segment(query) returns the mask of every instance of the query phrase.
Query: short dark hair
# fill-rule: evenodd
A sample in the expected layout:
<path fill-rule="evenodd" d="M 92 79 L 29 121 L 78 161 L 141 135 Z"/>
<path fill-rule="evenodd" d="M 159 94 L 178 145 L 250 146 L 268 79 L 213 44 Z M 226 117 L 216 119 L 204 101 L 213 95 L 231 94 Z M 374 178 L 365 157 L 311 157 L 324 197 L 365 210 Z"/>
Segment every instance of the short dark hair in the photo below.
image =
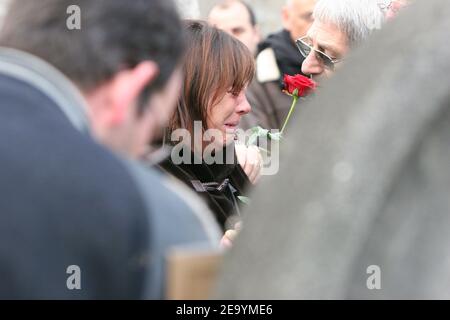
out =
<path fill-rule="evenodd" d="M 121 70 L 134 67 L 142 61 L 151 60 L 156 62 L 160 69 L 160 74 L 150 87 L 146 89 L 143 95 L 146 101 L 152 90 L 161 88 L 167 82 L 178 63 L 184 49 L 181 22 L 174 6 L 170 0 L 135 0 L 129 1 L 117 0 L 14 0 L 5 19 L 0 38 L 0 45 L 15 48 L 28 52 L 44 59 L 62 72 L 84 91 L 90 91 L 111 78 Z M 67 25 L 67 8 L 72 5 L 77 5 L 81 10 L 81 30 L 68 30 Z"/>

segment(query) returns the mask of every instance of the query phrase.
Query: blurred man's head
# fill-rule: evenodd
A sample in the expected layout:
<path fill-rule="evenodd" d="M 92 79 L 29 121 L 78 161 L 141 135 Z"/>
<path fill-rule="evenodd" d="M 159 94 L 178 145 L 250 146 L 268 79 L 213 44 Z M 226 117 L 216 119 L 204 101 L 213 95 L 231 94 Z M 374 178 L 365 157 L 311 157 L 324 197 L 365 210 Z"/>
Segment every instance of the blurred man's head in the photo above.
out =
<path fill-rule="evenodd" d="M 317 0 L 287 0 L 286 4 L 282 10 L 282 20 L 283 26 L 290 34 L 293 41 L 305 35 L 313 22 L 313 11 Z"/>
<path fill-rule="evenodd" d="M 367 38 L 375 29 L 380 29 L 384 20 L 384 15 L 378 4 L 377 0 L 319 0 L 314 10 L 314 23 L 308 31 L 306 36 L 297 42 L 301 52 L 306 57 L 302 67 L 302 73 L 319 78 L 323 76 L 328 77 L 332 75 L 336 66 L 345 56 L 351 48 Z"/>
<path fill-rule="evenodd" d="M 244 2 L 236 0 L 226 0 L 217 5 L 211 10 L 207 21 L 212 25 L 226 32 L 235 37 L 246 45 L 249 50 L 255 55 L 259 41 L 261 40 L 260 33 L 253 10 Z"/>
<path fill-rule="evenodd" d="M 165 124 L 172 111 L 178 96 L 181 79 L 178 63 L 183 50 L 181 23 L 171 2 L 166 0 L 134 0 L 129 2 L 121 0 L 21 0 L 14 2 L 6 19 L 1 36 L 1 45 L 16 48 L 33 54 L 47 61 L 61 71 L 78 86 L 86 98 L 93 132 L 97 139 L 118 152 L 127 154 L 135 157 L 141 154 L 157 129 Z M 66 23 L 70 15 L 66 13 L 70 5 L 78 5 L 81 11 L 81 30 L 69 30 Z"/>

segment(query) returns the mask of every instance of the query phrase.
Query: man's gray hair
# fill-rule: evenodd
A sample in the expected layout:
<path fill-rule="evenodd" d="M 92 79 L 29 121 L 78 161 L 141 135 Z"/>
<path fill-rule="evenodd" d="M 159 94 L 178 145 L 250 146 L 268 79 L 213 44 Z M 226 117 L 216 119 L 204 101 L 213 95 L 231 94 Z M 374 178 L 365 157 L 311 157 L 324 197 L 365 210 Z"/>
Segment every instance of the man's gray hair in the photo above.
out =
<path fill-rule="evenodd" d="M 338 29 L 346 34 L 348 38 L 350 46 L 354 45 L 367 38 L 373 31 L 381 28 L 385 18 L 384 14 L 379 4 L 381 0 L 319 0 L 316 5 L 313 16 L 314 18 L 323 23 L 330 23 L 335 25 Z"/>

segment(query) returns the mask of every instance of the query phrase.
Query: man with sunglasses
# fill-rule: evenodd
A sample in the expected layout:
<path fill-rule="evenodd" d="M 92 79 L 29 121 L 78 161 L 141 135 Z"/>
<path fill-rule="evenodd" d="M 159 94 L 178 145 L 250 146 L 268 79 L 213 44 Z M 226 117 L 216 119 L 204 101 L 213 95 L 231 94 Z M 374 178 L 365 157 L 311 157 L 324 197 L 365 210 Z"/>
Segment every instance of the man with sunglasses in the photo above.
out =
<path fill-rule="evenodd" d="M 248 88 L 247 96 L 248 100 L 252 107 L 252 112 L 242 119 L 241 123 L 241 127 L 245 129 L 258 125 L 268 129 L 280 129 L 288 113 L 291 102 L 291 98 L 282 92 L 282 82 L 284 74 L 293 75 L 301 73 L 301 65 L 304 59 L 296 47 L 295 40 L 305 35 L 313 22 L 312 15 L 316 0 L 287 0 L 285 5 L 282 10 L 282 18 L 283 30 L 270 35 L 259 45 L 256 60 L 257 71 L 255 79 Z"/>
<path fill-rule="evenodd" d="M 313 12 L 314 22 L 308 31 L 306 36 L 298 39 L 296 42 L 298 48 L 305 59 L 302 65 L 302 72 L 313 77 L 318 81 L 324 77 L 330 77 L 338 65 L 344 58 L 350 49 L 364 40 L 375 30 L 380 29 L 385 19 L 379 0 L 319 0 Z"/>

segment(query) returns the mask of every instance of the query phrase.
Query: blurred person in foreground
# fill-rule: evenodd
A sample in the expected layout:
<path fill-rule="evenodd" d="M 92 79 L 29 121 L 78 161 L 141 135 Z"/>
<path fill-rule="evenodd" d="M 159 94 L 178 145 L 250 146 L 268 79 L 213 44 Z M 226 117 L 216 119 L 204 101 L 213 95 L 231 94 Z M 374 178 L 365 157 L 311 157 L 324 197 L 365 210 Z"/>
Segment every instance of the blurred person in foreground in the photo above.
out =
<path fill-rule="evenodd" d="M 249 87 L 247 95 L 249 102 L 252 107 L 252 113 L 243 119 L 242 128 L 247 129 L 257 125 L 261 126 L 267 129 L 281 129 L 284 121 L 288 114 L 291 103 L 291 98 L 282 92 L 283 86 L 283 78 L 285 74 L 293 76 L 297 74 L 301 74 L 301 66 L 304 59 L 296 47 L 295 41 L 306 34 L 313 21 L 312 16 L 316 0 L 288 0 L 282 10 L 282 19 L 283 29 L 276 33 L 270 34 L 259 46 L 256 61 L 256 77 Z"/>
<path fill-rule="evenodd" d="M 319 0 L 313 12 L 314 23 L 308 31 L 307 35 L 297 40 L 297 45 L 305 59 L 302 65 L 302 72 L 313 77 L 316 82 L 329 77 L 334 73 L 336 67 L 344 60 L 346 55 L 351 49 L 359 44 L 367 38 L 372 32 L 381 28 L 385 18 L 382 6 L 377 0 Z"/>
<path fill-rule="evenodd" d="M 164 259 L 169 249 L 177 245 L 196 244 L 215 247 L 220 241 L 219 229 L 209 211 L 183 186 L 170 182 L 152 169 L 146 168 L 134 160 L 143 154 L 149 141 L 166 122 L 173 110 L 181 84 L 180 58 L 184 49 L 181 23 L 171 2 L 164 0 L 141 0 L 128 3 L 121 0 L 22 0 L 13 2 L 0 36 L 0 97 L 1 102 L 0 153 L 2 197 L 0 201 L 0 283 L 0 296 L 4 298 L 107 299 L 159 299 L 164 297 L 165 267 Z M 79 29 L 69 29 L 70 10 L 79 15 Z M 76 270 L 80 272 L 77 279 L 69 276 Z"/>

